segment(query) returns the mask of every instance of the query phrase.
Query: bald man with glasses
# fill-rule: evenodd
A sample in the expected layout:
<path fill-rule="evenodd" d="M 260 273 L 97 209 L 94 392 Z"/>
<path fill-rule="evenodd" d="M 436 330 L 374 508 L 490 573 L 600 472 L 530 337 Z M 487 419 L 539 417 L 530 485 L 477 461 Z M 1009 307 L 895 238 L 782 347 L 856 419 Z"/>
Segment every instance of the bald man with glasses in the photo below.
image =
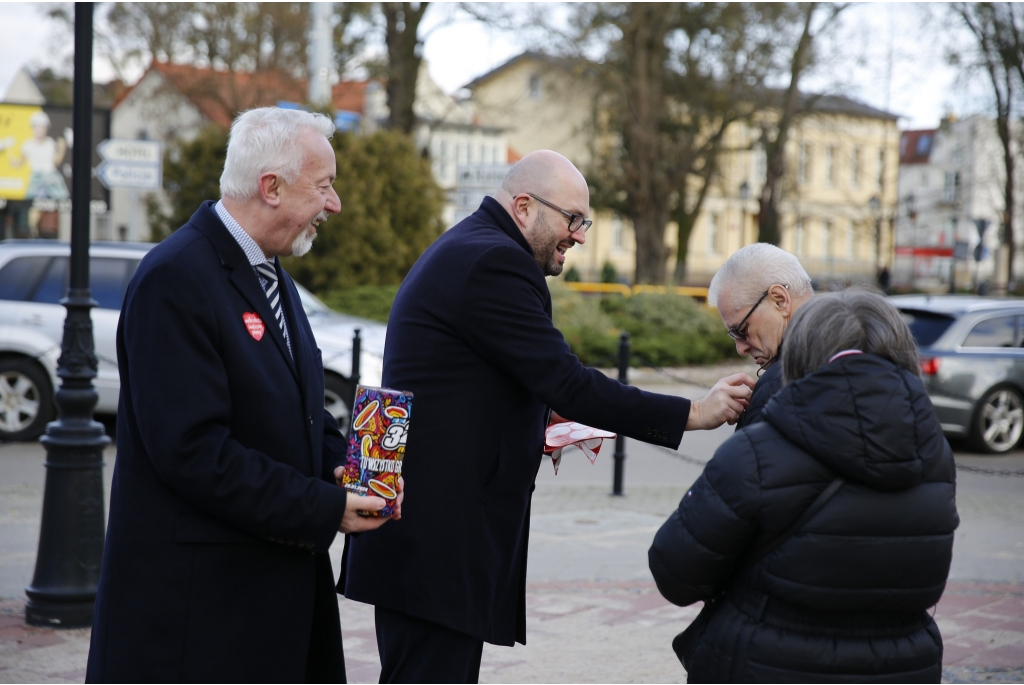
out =
<path fill-rule="evenodd" d="M 779 359 L 786 329 L 798 308 L 813 296 L 811 280 L 795 256 L 773 245 L 759 242 L 742 248 L 729 257 L 713 278 L 709 288 L 708 305 L 716 306 L 740 356 L 749 356 L 760 368 L 758 380 L 749 404 L 736 424 L 737 430 L 760 420 L 761 413 L 769 398 L 782 387 L 782 373 Z"/>
<path fill-rule="evenodd" d="M 512 167 L 495 198 L 486 198 L 475 213 L 449 230 L 422 255 L 402 284 L 391 312 L 384 362 L 384 385 L 414 393 L 412 422 L 402 474 L 416 495 L 405 499 L 402 518 L 370 534 L 349 537 L 342 588 L 349 599 L 374 604 L 382 682 L 477 682 L 483 642 L 508 646 L 525 642 L 525 585 L 530 503 L 541 460 L 545 426 L 551 413 L 653 444 L 677 448 L 685 430 L 708 429 L 739 419 L 755 381 L 744 373 L 721 380 L 704 398 L 693 401 L 627 387 L 580 363 L 552 323 L 551 297 L 544 277 L 562 273 L 567 250 L 586 241 L 590 191 L 582 175 L 565 157 L 546 150 L 529 154 Z"/>

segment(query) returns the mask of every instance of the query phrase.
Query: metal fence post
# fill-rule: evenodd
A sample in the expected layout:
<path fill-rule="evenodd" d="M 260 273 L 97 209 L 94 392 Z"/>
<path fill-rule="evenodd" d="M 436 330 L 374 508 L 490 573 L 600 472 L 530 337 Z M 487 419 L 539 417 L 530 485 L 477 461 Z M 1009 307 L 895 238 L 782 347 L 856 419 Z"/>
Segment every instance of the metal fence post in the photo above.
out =
<path fill-rule="evenodd" d="M 361 365 L 361 328 L 355 328 L 353 336 L 351 371 L 350 377 L 352 389 L 352 395 L 350 404 L 351 410 L 354 410 L 357 391 L 357 387 L 360 381 Z M 354 421 L 354 416 L 350 416 L 350 426 L 353 419 Z"/>
<path fill-rule="evenodd" d="M 623 482 L 624 462 L 626 458 L 625 437 L 620 434 L 615 441 L 613 487 L 612 496 L 623 496 Z M 618 379 L 621 384 L 628 385 L 628 371 L 630 363 L 631 346 L 628 332 L 623 332 L 620 337 L 619 350 L 619 374 Z"/>

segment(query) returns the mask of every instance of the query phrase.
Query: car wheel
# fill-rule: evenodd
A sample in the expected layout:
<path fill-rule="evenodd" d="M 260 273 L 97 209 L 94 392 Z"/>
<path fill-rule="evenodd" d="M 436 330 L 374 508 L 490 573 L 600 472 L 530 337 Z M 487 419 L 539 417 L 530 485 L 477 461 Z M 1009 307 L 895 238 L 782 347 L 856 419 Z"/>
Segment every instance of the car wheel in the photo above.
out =
<path fill-rule="evenodd" d="M 50 380 L 43 369 L 30 360 L 15 358 L 0 359 L 0 441 L 17 441 L 33 439 L 42 434 L 54 413 L 53 393 Z"/>
<path fill-rule="evenodd" d="M 1017 445 L 1024 431 L 1024 399 L 1018 391 L 1010 387 L 1005 386 L 992 389 L 982 399 L 977 406 L 973 429 L 973 445 L 977 450 L 989 453 L 1002 453 L 1010 450 Z"/>
<path fill-rule="evenodd" d="M 352 389 L 351 383 L 342 377 L 328 372 L 325 376 L 325 409 L 337 420 L 342 433 L 347 435 L 351 415 Z"/>

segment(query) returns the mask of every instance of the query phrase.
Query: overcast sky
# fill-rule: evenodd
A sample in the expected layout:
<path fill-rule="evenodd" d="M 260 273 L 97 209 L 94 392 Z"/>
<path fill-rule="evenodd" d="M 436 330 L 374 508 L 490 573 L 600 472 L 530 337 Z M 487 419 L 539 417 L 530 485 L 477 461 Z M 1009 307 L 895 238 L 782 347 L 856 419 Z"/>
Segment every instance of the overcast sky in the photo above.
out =
<path fill-rule="evenodd" d="M 989 97 L 981 77 L 966 78 L 945 64 L 945 53 L 948 46 L 969 45 L 969 39 L 948 25 L 945 7 L 911 3 L 863 3 L 847 8 L 825 51 L 829 59 L 807 80 L 803 89 L 839 92 L 903 116 L 900 128 L 924 128 L 936 126 L 943 115 L 951 111 L 961 116 L 989 109 Z M 532 45 L 516 42 L 521 39 L 460 19 L 454 5 L 435 4 L 428 11 L 422 27 L 427 37 L 424 52 L 432 77 L 449 93 Z M 46 4 L 0 2 L 0 22 L 3 38 L 0 42 L 0 93 L 5 92 L 16 71 L 26 63 L 34 67 L 58 63 L 70 54 L 68 33 L 59 31 L 45 16 Z M 115 75 L 110 65 L 98 59 L 93 70 L 96 80 L 107 81 Z"/>

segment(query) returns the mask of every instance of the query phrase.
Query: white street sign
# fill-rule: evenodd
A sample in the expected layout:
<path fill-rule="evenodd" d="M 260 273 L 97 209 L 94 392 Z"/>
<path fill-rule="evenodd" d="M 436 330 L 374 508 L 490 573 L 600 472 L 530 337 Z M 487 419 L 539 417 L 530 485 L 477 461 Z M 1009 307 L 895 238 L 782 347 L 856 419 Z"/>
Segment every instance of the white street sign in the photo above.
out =
<path fill-rule="evenodd" d="M 127 188 L 143 190 L 158 190 L 161 186 L 161 168 L 157 165 L 124 163 L 105 161 L 97 168 L 97 175 L 100 181 L 108 188 Z"/>
<path fill-rule="evenodd" d="M 97 147 L 97 151 L 103 160 L 113 162 L 127 162 L 151 165 L 160 165 L 162 161 L 162 145 L 159 141 L 124 139 L 109 139 L 101 142 Z"/>
<path fill-rule="evenodd" d="M 480 188 L 488 190 L 495 190 L 500 187 L 511 165 L 466 165 L 457 167 L 457 188 Z"/>

